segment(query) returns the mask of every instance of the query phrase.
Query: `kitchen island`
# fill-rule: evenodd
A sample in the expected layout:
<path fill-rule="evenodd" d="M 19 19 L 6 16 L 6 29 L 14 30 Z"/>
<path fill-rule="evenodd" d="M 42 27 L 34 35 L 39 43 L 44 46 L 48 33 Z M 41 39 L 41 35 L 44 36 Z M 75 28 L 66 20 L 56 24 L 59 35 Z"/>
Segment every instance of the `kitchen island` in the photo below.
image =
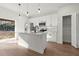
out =
<path fill-rule="evenodd" d="M 35 51 L 41 53 L 42 55 L 47 45 L 47 41 L 46 36 L 47 36 L 46 32 L 40 32 L 38 33 L 19 33 L 18 38 L 18 44 L 26 48 L 28 48 Z"/>

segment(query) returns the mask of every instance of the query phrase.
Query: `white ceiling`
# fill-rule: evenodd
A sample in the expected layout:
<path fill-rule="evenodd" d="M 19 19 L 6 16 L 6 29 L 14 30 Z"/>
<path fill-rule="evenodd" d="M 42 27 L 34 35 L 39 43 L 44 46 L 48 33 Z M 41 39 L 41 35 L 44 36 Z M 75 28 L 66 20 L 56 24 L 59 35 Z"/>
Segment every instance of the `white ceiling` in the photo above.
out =
<path fill-rule="evenodd" d="M 68 5 L 68 3 L 40 3 L 40 10 L 41 10 L 40 14 L 37 12 L 38 6 L 39 8 L 39 3 L 21 3 L 21 7 L 19 8 L 18 3 L 0 3 L 0 6 L 7 8 L 18 13 L 19 13 L 19 9 L 20 11 L 20 13 L 21 11 L 23 15 L 27 15 L 24 13 L 27 12 L 27 8 L 29 11 L 29 16 L 31 17 L 39 15 L 45 15 L 46 14 L 53 13 L 60 9 L 62 7 L 66 5 Z"/>

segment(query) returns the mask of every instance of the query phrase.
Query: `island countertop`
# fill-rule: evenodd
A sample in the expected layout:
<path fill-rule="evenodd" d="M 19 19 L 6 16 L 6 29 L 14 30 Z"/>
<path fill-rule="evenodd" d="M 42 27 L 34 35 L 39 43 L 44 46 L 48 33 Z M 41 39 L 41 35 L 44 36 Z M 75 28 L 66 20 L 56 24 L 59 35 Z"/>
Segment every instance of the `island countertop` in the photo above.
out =
<path fill-rule="evenodd" d="M 42 53 L 43 53 L 45 48 L 46 48 L 47 41 L 46 36 L 47 36 L 46 32 L 39 32 L 35 33 L 19 33 L 18 40 L 19 38 L 19 40 L 18 44 L 23 46 L 27 48 L 29 48 L 37 52 Z"/>

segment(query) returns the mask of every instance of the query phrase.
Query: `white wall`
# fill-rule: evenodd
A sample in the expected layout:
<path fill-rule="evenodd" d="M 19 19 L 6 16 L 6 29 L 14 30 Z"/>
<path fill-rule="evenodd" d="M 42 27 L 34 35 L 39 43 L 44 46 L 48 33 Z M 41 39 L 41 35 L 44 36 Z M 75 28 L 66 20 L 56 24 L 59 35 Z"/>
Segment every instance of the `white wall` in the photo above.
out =
<path fill-rule="evenodd" d="M 25 28 L 24 27 L 25 23 L 29 22 L 27 21 L 27 17 L 25 16 L 21 16 L 19 17 L 17 13 L 8 9 L 4 8 L 0 6 L 0 18 L 8 19 L 11 20 L 15 20 L 15 37 L 17 37 L 17 33 L 26 31 L 24 30 Z"/>
<path fill-rule="evenodd" d="M 17 19 L 15 23 L 16 25 L 16 32 L 25 32 L 25 25 L 27 21 L 28 23 L 28 19 L 26 17 L 20 16 L 18 17 L 17 18 Z"/>
<path fill-rule="evenodd" d="M 72 34 L 71 32 L 72 36 L 72 42 L 71 42 L 74 47 L 77 47 L 76 34 L 76 13 L 78 13 L 79 11 L 79 5 L 70 5 L 66 6 L 62 8 L 58 11 L 58 16 L 59 14 L 58 19 L 58 35 L 57 39 L 58 37 L 57 42 L 59 43 L 63 43 L 62 34 L 62 16 L 71 15 L 72 15 L 72 21 L 71 19 L 72 23 Z"/>
<path fill-rule="evenodd" d="M 18 20 L 15 20 L 15 31 L 16 35 L 15 35 L 17 39 L 17 37 L 18 33 L 22 33 L 20 32 L 24 33 L 25 31 L 25 25 L 28 21 L 28 19 L 27 18 L 23 16 L 20 16 L 16 18 Z"/>

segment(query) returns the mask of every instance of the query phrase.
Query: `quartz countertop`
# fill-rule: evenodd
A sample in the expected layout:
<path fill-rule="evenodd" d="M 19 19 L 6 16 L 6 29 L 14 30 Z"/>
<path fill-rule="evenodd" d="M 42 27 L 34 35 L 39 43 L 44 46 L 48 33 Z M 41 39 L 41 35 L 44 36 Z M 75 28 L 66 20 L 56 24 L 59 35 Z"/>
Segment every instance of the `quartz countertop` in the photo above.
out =
<path fill-rule="evenodd" d="M 18 43 L 18 44 L 25 47 L 26 48 L 27 48 L 31 49 L 35 51 L 43 54 L 44 50 L 45 49 L 47 45 L 46 32 L 39 32 L 35 33 L 19 33 L 18 37 L 19 35 L 18 40 L 19 38 Z"/>

